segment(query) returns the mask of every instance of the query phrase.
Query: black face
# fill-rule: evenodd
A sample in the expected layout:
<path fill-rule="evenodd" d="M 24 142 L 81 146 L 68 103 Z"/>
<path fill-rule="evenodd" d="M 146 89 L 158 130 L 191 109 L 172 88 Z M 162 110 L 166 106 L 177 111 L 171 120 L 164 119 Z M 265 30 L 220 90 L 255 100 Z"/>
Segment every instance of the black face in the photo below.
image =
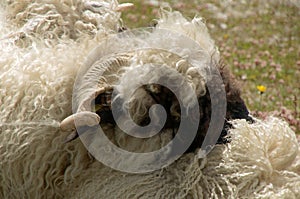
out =
<path fill-rule="evenodd" d="M 228 135 L 228 130 L 232 129 L 233 127 L 231 123 L 227 121 L 229 121 L 233 119 L 244 119 L 250 123 L 252 123 L 254 122 L 253 118 L 249 115 L 249 112 L 243 100 L 241 98 L 239 101 L 229 102 L 227 102 L 227 114 L 223 129 L 220 137 L 218 141 L 218 144 L 222 144 L 230 142 L 230 138 L 226 135 Z"/>
<path fill-rule="evenodd" d="M 227 99 L 227 107 L 226 116 L 222 131 L 219 139 L 217 143 L 222 144 L 226 143 L 230 141 L 227 135 L 229 129 L 233 128 L 229 121 L 233 119 L 245 119 L 250 122 L 253 122 L 253 119 L 249 116 L 249 112 L 244 102 L 240 96 L 239 92 L 227 92 L 226 101 Z M 165 124 L 164 128 L 173 129 L 173 136 L 175 136 L 178 128 L 180 124 L 180 117 L 176 118 L 171 114 L 171 110 L 172 104 L 179 104 L 175 96 L 168 88 L 162 87 L 158 88 L 160 92 L 153 92 L 146 87 L 144 88 L 149 95 L 153 98 L 155 102 L 162 105 L 165 109 L 167 113 L 167 121 Z M 200 111 L 200 115 L 199 128 L 196 136 L 193 142 L 186 152 L 193 152 L 197 149 L 201 147 L 203 141 L 209 127 L 211 115 L 211 101 L 209 91 L 203 96 L 198 99 Z M 110 123 L 116 125 L 109 106 L 96 112 L 101 118 L 101 122 Z M 95 103 L 98 104 L 107 105 L 107 98 L 104 93 L 96 98 Z M 150 121 L 150 118 L 146 117 L 142 121 L 138 122 L 139 125 L 144 126 L 148 125 Z M 180 115 L 180 107 L 176 105 L 176 110 Z M 108 99 L 109 103 L 110 103 L 110 98 Z M 116 104 L 122 104 L 121 102 Z"/>
<path fill-rule="evenodd" d="M 253 119 L 249 116 L 249 112 L 243 100 L 241 99 L 237 101 L 229 101 L 227 104 L 227 110 L 228 116 L 227 114 L 227 119 L 245 119 L 250 122 L 253 122 Z"/>
<path fill-rule="evenodd" d="M 233 128 L 229 121 L 235 119 L 244 119 L 251 123 L 253 122 L 253 119 L 249 116 L 249 112 L 244 102 L 240 96 L 239 91 L 230 85 L 231 82 L 227 79 L 224 80 L 225 86 L 227 105 L 226 116 L 225 121 L 223 125 L 223 129 L 217 143 L 220 144 L 224 144 L 230 142 L 230 139 L 227 135 L 229 130 Z M 171 109 L 176 112 L 180 115 L 181 112 L 178 101 L 173 93 L 167 88 L 163 87 L 159 87 L 159 89 L 154 92 L 146 86 L 144 88 L 147 93 L 153 98 L 155 102 L 162 105 L 165 109 L 167 113 L 167 121 L 164 127 L 166 129 L 173 129 L 173 136 L 175 136 L 177 132 L 176 132 L 180 124 L 180 117 L 174 117 L 174 114 L 171 113 Z M 185 153 L 194 152 L 201 147 L 209 127 L 212 112 L 210 94 L 207 88 L 207 93 L 203 96 L 198 99 L 200 114 L 199 128 L 196 136 L 194 140 L 191 145 Z M 115 119 L 112 114 L 111 109 L 111 93 L 104 93 L 95 98 L 95 104 L 100 104 L 102 108 L 96 112 L 101 118 L 101 123 L 110 123 L 116 126 Z M 148 125 L 151 118 L 145 117 L 143 121 L 137 122 L 136 123 L 142 126 Z M 172 105 L 177 104 L 177 107 Z M 72 137 L 69 141 L 75 138 Z M 116 104 L 122 104 L 121 102 Z"/>
<path fill-rule="evenodd" d="M 254 121 L 249 114 L 249 112 L 243 100 L 240 96 L 240 92 L 227 89 L 231 87 L 227 87 L 226 91 L 227 95 L 226 94 L 227 105 L 226 116 L 222 131 L 217 143 L 218 144 L 225 144 L 230 142 L 230 137 L 227 136 L 229 130 L 233 128 L 229 121 L 235 119 L 244 119 L 250 123 L 253 123 Z M 187 151 L 188 152 L 194 152 L 198 148 L 200 148 L 203 142 L 209 127 L 211 115 L 211 101 L 210 96 L 208 91 L 205 96 L 201 97 L 199 100 L 199 106 L 201 110 L 201 117 L 199 125 L 199 129 L 196 137 L 191 145 Z"/>

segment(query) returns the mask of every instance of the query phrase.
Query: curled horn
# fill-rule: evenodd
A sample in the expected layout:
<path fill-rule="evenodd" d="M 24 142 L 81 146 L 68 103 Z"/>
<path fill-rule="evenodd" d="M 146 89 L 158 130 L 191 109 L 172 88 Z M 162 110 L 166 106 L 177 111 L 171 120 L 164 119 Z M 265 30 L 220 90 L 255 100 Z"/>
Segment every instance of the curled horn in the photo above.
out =
<path fill-rule="evenodd" d="M 65 143 L 69 142 L 75 139 L 79 136 L 76 128 L 85 126 L 89 126 L 91 127 L 99 124 L 101 119 L 99 115 L 93 111 L 92 105 L 97 96 L 106 94 L 106 92 L 112 90 L 111 85 L 107 84 L 108 82 L 100 80 L 106 77 L 102 74 L 106 71 L 110 74 L 115 74 L 120 69 L 129 65 L 129 59 L 128 55 L 117 55 L 119 56 L 112 57 L 105 60 L 95 60 L 91 63 L 87 63 L 86 67 L 80 72 L 81 76 L 79 80 L 77 80 L 81 82 L 80 87 L 76 88 L 74 94 L 77 100 L 73 101 L 73 110 L 75 113 L 69 116 L 63 120 L 60 124 L 60 130 L 67 132 L 71 132 L 66 139 Z M 100 102 L 100 108 L 103 104 L 110 106 L 110 102 Z M 101 118 L 105 120 L 105 118 Z"/>
<path fill-rule="evenodd" d="M 84 112 L 79 112 L 72 115 L 64 119 L 60 124 L 60 129 L 63 131 L 72 131 L 76 129 L 76 127 L 85 126 L 94 126 L 100 123 L 100 117 L 95 113 L 87 111 L 82 111 Z"/>

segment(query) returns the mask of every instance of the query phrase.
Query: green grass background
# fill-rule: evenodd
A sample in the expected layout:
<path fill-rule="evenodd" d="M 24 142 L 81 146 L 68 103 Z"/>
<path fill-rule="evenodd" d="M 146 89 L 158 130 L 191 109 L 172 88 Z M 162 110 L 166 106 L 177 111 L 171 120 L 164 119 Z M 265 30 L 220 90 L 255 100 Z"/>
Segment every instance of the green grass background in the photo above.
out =
<path fill-rule="evenodd" d="M 300 20 L 300 1 L 290 0 L 239 0 L 233 1 L 227 0 L 210 0 L 206 1 L 196 0 L 177 1 L 171 0 L 162 1 L 150 0 L 146 1 L 128 0 L 122 0 L 119 2 L 130 2 L 135 4 L 135 7 L 121 14 L 126 28 L 146 27 L 154 24 L 154 19 L 159 18 L 159 7 L 168 5 L 174 10 L 182 12 L 185 17 L 191 19 L 195 16 L 199 16 L 203 18 L 208 27 L 210 33 L 219 48 L 222 57 L 226 64 L 229 66 L 241 85 L 243 96 L 252 114 L 258 117 L 263 118 L 272 115 L 280 117 L 286 120 L 297 133 L 300 133 Z M 267 87 L 266 93 L 262 94 L 255 88 L 259 85 L 263 85 Z"/>

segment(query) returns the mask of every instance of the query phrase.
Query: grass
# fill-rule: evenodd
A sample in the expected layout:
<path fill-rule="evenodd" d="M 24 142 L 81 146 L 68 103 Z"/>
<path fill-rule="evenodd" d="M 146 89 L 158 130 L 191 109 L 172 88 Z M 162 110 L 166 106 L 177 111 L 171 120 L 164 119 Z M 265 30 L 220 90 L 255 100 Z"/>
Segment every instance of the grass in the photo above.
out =
<path fill-rule="evenodd" d="M 242 87 L 243 97 L 252 113 L 258 117 L 264 118 L 270 115 L 274 115 L 285 119 L 297 133 L 300 133 L 300 38 L 300 4 L 296 5 L 292 3 L 293 1 L 270 0 L 262 1 L 258 0 L 248 1 L 245 5 L 242 1 L 192 0 L 187 1 L 171 0 L 162 1 L 150 0 L 146 1 L 128 0 L 129 1 L 122 0 L 119 2 L 131 2 L 135 4 L 135 8 L 124 13 L 122 16 L 125 25 L 129 28 L 152 26 L 153 20 L 159 17 L 159 7 L 168 3 L 173 10 L 177 10 L 181 12 L 188 18 L 192 19 L 195 15 L 203 17 L 207 25 L 211 35 L 219 48 L 223 59 L 241 83 Z M 263 85 L 267 87 L 266 92 L 261 95 L 257 88 L 258 85 Z"/>

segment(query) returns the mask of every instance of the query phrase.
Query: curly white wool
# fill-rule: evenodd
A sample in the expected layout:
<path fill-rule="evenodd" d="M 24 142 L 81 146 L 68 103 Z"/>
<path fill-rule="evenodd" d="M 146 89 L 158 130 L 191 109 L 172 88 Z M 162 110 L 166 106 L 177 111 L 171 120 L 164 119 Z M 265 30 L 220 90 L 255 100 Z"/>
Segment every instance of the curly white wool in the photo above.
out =
<path fill-rule="evenodd" d="M 206 159 L 198 159 L 197 153 L 186 154 L 169 167 L 156 172 L 139 175 L 129 174 L 115 171 L 103 165 L 92 158 L 79 140 L 66 144 L 62 143 L 66 134 L 59 129 L 59 122 L 72 113 L 71 100 L 73 85 L 76 73 L 88 54 L 103 36 L 116 30 L 115 24 L 106 24 L 110 21 L 102 21 L 104 29 L 95 29 L 96 36 L 91 38 L 89 26 L 76 35 L 77 42 L 68 34 L 58 34 L 63 27 L 71 30 L 62 33 L 76 32 L 76 26 L 57 27 L 55 35 L 59 35 L 60 39 L 44 37 L 45 35 L 52 35 L 50 29 L 46 29 L 47 34 L 43 32 L 25 32 L 29 40 L 14 33 L 20 33 L 26 21 L 7 20 L 0 16 L 0 35 L 7 35 L 0 39 L 1 52 L 0 59 L 0 198 L 143 198 L 183 198 L 187 197 L 204 198 L 300 198 L 300 162 L 299 145 L 294 133 L 285 122 L 274 118 L 264 121 L 258 121 L 254 124 L 249 124 L 243 120 L 234 121 L 235 129 L 229 131 L 233 141 L 227 145 L 217 146 Z M 23 1 L 19 0 L 14 6 L 15 14 L 22 13 L 30 7 L 34 7 L 35 2 Z M 49 1 L 41 2 L 45 7 L 55 7 L 60 14 L 60 1 Z M 73 9 L 66 9 L 66 16 L 77 19 Z M 76 2 L 81 4 L 88 1 L 64 1 L 66 7 L 73 8 L 68 2 Z M 112 22 L 117 22 L 119 14 L 115 13 Z M 134 144 L 140 147 L 140 143 L 136 141 L 128 144 Z M 208 43 L 204 46 L 215 48 Z M 29 20 L 28 15 L 21 15 Z M 41 14 L 46 16 L 48 12 Z M 79 14 L 83 11 L 77 10 Z"/>

